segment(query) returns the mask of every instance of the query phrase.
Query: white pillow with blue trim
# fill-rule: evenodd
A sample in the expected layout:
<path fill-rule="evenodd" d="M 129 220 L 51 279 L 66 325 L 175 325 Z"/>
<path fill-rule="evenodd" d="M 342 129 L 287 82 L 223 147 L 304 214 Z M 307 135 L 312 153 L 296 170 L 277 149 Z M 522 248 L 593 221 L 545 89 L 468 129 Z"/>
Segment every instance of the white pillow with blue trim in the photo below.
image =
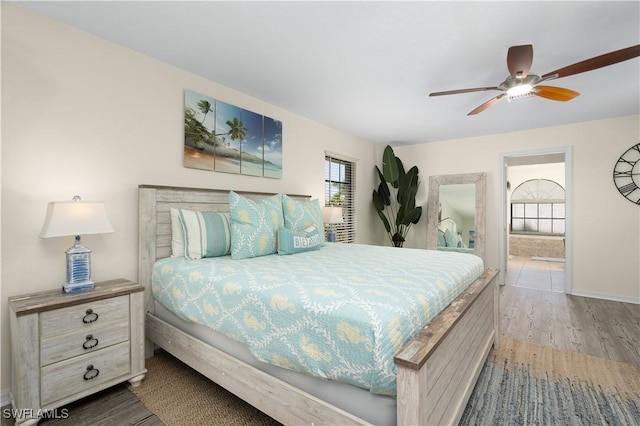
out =
<path fill-rule="evenodd" d="M 284 227 L 279 229 L 278 236 L 278 255 L 289 255 L 313 250 L 317 250 L 321 248 L 323 241 L 323 237 L 316 226 L 311 226 L 304 230 L 299 232 L 297 232 Z"/>
<path fill-rule="evenodd" d="M 191 260 L 195 260 L 203 258 L 224 256 L 230 254 L 231 240 L 231 234 L 228 214 L 215 212 L 205 212 L 182 209 L 177 209 L 178 216 L 182 225 L 184 240 L 184 256 Z"/>
<path fill-rule="evenodd" d="M 171 241 L 172 253 L 172 257 L 184 257 L 185 253 L 184 240 L 184 233 L 182 225 L 178 213 L 179 209 L 175 208 L 170 208 L 170 213 L 172 236 Z"/>
<path fill-rule="evenodd" d="M 314 225 L 319 231 L 324 230 L 324 226 L 320 204 L 318 199 L 306 201 L 298 201 L 285 194 L 282 197 L 284 220 L 285 227 L 294 231 L 300 232 Z M 324 245 L 324 239 L 321 244 Z"/>
<path fill-rule="evenodd" d="M 280 194 L 254 201 L 240 195 L 233 191 L 229 192 L 229 201 L 231 225 L 231 259 L 244 259 L 277 253 L 277 237 L 278 231 L 284 224 L 282 209 L 282 198 Z"/>

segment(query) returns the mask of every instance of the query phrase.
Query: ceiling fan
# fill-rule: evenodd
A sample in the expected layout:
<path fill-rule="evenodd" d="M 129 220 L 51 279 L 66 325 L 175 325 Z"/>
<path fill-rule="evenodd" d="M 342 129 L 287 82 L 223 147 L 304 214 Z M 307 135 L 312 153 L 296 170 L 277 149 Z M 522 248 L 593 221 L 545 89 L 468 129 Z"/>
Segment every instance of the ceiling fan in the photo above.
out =
<path fill-rule="evenodd" d="M 542 82 L 585 72 L 611 65 L 640 56 L 640 44 L 594 57 L 547 73 L 540 76 L 529 73 L 533 58 L 533 45 L 528 45 L 510 46 L 507 56 L 507 65 L 510 75 L 503 82 L 496 86 L 482 87 L 429 93 L 429 96 L 437 96 L 484 91 L 495 90 L 503 92 L 479 106 L 466 115 L 473 115 L 478 114 L 493 106 L 502 99 L 506 97 L 510 100 L 534 95 L 556 101 L 568 101 L 578 96 L 578 92 L 568 89 L 554 86 L 540 85 Z"/>

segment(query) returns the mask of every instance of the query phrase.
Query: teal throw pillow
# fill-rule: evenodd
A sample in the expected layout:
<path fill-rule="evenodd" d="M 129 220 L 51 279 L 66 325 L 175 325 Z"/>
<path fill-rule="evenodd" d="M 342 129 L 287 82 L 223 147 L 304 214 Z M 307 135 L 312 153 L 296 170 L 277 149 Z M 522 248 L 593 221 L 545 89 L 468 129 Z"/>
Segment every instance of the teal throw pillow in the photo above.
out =
<path fill-rule="evenodd" d="M 447 247 L 452 247 L 457 248 L 461 247 L 462 243 L 461 239 L 456 233 L 452 232 L 448 229 L 446 229 L 445 232 L 445 238 Z"/>
<path fill-rule="evenodd" d="M 229 201 L 231 225 L 231 259 L 244 259 L 277 253 L 277 237 L 278 231 L 284 224 L 282 209 L 282 198 L 280 194 L 254 201 L 231 191 L 229 195 Z"/>
<path fill-rule="evenodd" d="M 278 255 L 287 255 L 299 253 L 307 251 L 320 249 L 322 245 L 323 239 L 317 227 L 313 226 L 299 232 L 297 232 L 287 228 L 280 228 L 278 235 Z"/>
<path fill-rule="evenodd" d="M 285 194 L 282 197 L 284 220 L 285 227 L 294 231 L 302 231 L 314 225 L 319 232 L 324 230 L 321 207 L 318 199 L 306 201 L 298 201 Z M 324 245 L 324 241 L 322 241 L 321 245 Z"/>

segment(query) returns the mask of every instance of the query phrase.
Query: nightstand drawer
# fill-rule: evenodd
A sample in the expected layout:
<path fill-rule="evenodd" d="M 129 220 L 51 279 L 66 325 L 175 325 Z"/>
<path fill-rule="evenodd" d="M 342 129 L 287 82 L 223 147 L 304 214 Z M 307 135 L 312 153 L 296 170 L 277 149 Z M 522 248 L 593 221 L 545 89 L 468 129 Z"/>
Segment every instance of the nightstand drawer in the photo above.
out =
<path fill-rule="evenodd" d="M 129 296 L 120 296 L 115 298 L 100 300 L 41 313 L 40 320 L 41 337 L 43 337 L 70 332 L 80 331 L 87 332 L 95 329 L 105 323 L 121 320 L 129 317 Z"/>
<path fill-rule="evenodd" d="M 83 330 L 65 334 L 58 334 L 41 339 L 40 347 L 41 357 L 41 365 L 44 366 L 68 358 L 99 350 L 115 344 L 129 340 L 129 322 L 127 317 L 125 320 L 101 324 L 89 331 Z"/>
<path fill-rule="evenodd" d="M 130 372 L 130 345 L 128 341 L 94 352 L 49 365 L 41 369 L 41 405 L 45 406 L 75 394 L 95 387 L 104 382 L 126 375 Z"/>

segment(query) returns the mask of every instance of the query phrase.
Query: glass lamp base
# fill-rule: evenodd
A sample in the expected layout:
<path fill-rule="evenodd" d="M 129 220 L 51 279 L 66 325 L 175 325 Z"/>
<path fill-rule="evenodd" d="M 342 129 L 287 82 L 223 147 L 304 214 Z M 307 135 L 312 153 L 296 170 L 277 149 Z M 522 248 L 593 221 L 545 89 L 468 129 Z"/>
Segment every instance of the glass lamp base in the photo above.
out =
<path fill-rule="evenodd" d="M 67 275 L 67 282 L 63 286 L 64 292 L 68 292 L 77 291 L 94 288 L 96 284 L 90 279 L 91 271 L 91 250 L 83 246 L 80 241 L 80 236 L 76 236 L 75 245 L 66 251 Z"/>
<path fill-rule="evenodd" d="M 337 230 L 334 228 L 329 228 L 327 231 L 327 241 L 330 242 L 336 242 L 337 238 Z"/>

